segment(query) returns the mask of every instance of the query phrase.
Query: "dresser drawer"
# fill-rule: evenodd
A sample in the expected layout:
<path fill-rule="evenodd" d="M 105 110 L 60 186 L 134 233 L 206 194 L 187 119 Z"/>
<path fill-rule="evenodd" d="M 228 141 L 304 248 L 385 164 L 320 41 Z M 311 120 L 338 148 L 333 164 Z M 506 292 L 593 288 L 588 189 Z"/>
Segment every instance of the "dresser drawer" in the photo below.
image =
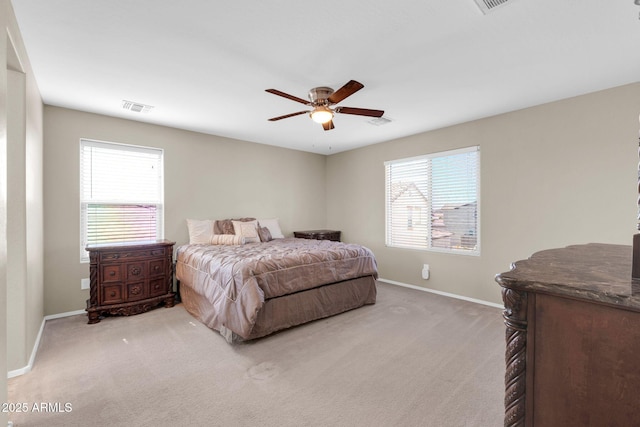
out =
<path fill-rule="evenodd" d="M 145 286 L 144 280 L 139 282 L 131 283 L 126 283 L 127 295 L 127 301 L 136 301 L 147 298 L 149 296 Z"/>
<path fill-rule="evenodd" d="M 149 258 L 156 257 L 163 257 L 166 253 L 166 248 L 162 247 L 159 248 L 125 251 L 108 251 L 100 253 L 100 261 L 109 261 L 128 260 Z"/>
<path fill-rule="evenodd" d="M 102 304 L 110 304 L 119 303 L 124 301 L 123 288 L 122 284 L 106 284 L 101 286 L 101 290 Z"/>
<path fill-rule="evenodd" d="M 149 262 L 149 266 L 148 273 L 150 277 L 162 275 L 166 274 L 165 264 L 166 266 L 166 264 L 164 259 L 160 259 L 158 260 L 154 260 Z"/>
<path fill-rule="evenodd" d="M 101 266 L 101 272 L 100 270 L 101 275 L 100 279 L 102 283 L 119 282 L 123 280 L 122 270 L 121 265 L 105 265 Z"/>
<path fill-rule="evenodd" d="M 149 296 L 152 297 L 165 294 L 168 292 L 167 285 L 168 281 L 163 277 L 162 278 L 152 279 L 149 282 Z"/>
<path fill-rule="evenodd" d="M 144 280 L 144 278 L 146 275 L 146 262 L 136 262 L 132 263 L 126 263 L 126 281 L 129 282 Z"/>

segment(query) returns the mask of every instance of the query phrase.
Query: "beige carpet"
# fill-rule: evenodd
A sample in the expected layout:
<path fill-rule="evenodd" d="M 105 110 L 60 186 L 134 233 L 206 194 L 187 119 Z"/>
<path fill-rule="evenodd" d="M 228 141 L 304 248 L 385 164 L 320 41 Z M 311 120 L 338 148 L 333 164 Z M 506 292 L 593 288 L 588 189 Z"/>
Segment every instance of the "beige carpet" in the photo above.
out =
<path fill-rule="evenodd" d="M 29 412 L 8 414 L 15 426 L 438 426 L 499 426 L 503 424 L 504 368 L 504 327 L 499 309 L 379 282 L 378 302 L 328 319 L 324 319 L 248 343 L 229 346 L 221 336 L 193 319 L 181 306 L 162 308 L 137 316 L 108 318 L 96 325 L 86 325 L 86 316 L 76 316 L 47 321 L 32 372 L 9 380 L 9 402 L 27 404 Z M 46 411 L 33 412 L 33 404 L 46 403 Z"/>

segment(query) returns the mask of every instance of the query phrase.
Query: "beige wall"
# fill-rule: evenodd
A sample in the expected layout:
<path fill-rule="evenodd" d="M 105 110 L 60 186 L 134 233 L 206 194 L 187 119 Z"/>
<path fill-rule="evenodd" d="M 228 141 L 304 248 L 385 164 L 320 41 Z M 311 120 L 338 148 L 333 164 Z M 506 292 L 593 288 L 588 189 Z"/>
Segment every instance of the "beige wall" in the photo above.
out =
<path fill-rule="evenodd" d="M 640 83 L 629 85 L 467 123 L 330 156 L 327 160 L 327 226 L 343 230 L 343 239 L 368 245 L 377 256 L 381 278 L 501 304 L 499 287 L 494 280 L 494 275 L 508 269 L 512 261 L 528 257 L 532 252 L 547 248 L 590 242 L 629 244 L 635 231 L 637 185 L 638 115 L 640 111 Z M 463 147 L 472 145 L 481 146 L 481 256 L 475 257 L 385 247 L 384 182 L 384 161 Z M 420 274 L 424 262 L 431 266 L 431 279 L 423 280 Z"/>
<path fill-rule="evenodd" d="M 3 0 L 0 4 L 0 26 L 3 30 L 0 40 L 0 60 L 4 65 L 0 74 L 0 148 L 1 152 L 0 173 L 2 185 L 0 192 L 0 286 L 0 306 L 7 308 L 0 310 L 0 342 L 5 350 L 1 352 L 0 363 L 5 372 L 10 371 L 24 372 L 28 368 L 43 318 L 43 168 L 42 102 L 10 2 Z M 6 377 L 3 376 L 0 392 L 4 397 L 0 400 L 6 402 Z M 0 418 L 0 423 L 6 423 L 6 418 Z"/>
<path fill-rule="evenodd" d="M 0 372 L 4 373 L 0 377 L 0 402 L 7 402 L 7 378 L 4 374 L 7 370 L 7 318 L 7 239 L 6 235 L 7 229 L 7 109 L 6 101 L 7 85 L 7 35 L 8 17 L 10 9 L 10 4 L 8 0 L 0 0 Z M 0 412 L 0 425 L 6 425 L 8 420 L 6 413 Z"/>
<path fill-rule="evenodd" d="M 325 226 L 325 156 L 202 134 L 55 107 L 47 106 L 45 110 L 45 158 L 44 167 L 45 189 L 45 314 L 54 314 L 85 309 L 89 291 L 80 289 L 81 279 L 89 276 L 89 263 L 80 263 L 79 194 L 79 140 L 83 138 L 164 148 L 165 196 L 165 237 L 180 244 L 188 242 L 186 218 L 206 219 L 253 216 L 265 218 L 278 217 L 285 236 L 296 229 L 316 228 Z"/>
<path fill-rule="evenodd" d="M 20 368 L 26 365 L 29 352 L 27 341 L 26 326 L 27 271 L 26 218 L 26 146 L 25 127 L 21 125 L 24 121 L 25 101 L 25 77 L 24 73 L 11 70 L 7 70 L 7 100 L 7 118 L 9 125 L 7 131 L 7 159 L 9 159 L 7 166 L 7 221 L 8 225 L 7 234 L 7 245 L 10 249 L 7 254 L 7 300 L 11 303 L 7 304 L 7 316 L 8 320 L 7 337 L 10 346 L 7 353 L 9 370 Z"/>
<path fill-rule="evenodd" d="M 216 218 L 236 216 L 280 217 L 285 234 L 297 229 L 323 226 L 343 230 L 343 240 L 361 243 L 371 248 L 377 256 L 381 278 L 500 304 L 500 292 L 493 276 L 508 269 L 511 262 L 542 249 L 592 241 L 628 244 L 635 229 L 638 113 L 640 109 L 640 84 L 634 84 L 442 129 L 327 157 L 53 107 L 45 107 L 45 314 L 52 314 L 84 309 L 87 291 L 80 291 L 80 280 L 88 275 L 88 265 L 79 263 L 78 143 L 81 137 L 165 148 L 165 237 L 183 244 L 188 239 L 185 218 Z M 481 148 L 481 253 L 479 257 L 387 248 L 384 244 L 384 161 L 478 144 Z M 423 263 L 431 264 L 431 280 L 422 280 L 419 273 Z"/>

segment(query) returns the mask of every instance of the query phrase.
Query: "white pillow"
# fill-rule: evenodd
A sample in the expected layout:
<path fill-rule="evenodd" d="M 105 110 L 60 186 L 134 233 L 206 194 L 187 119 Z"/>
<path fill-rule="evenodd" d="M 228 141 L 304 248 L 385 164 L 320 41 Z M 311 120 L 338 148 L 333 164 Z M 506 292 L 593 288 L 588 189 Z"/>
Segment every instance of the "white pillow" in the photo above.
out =
<path fill-rule="evenodd" d="M 234 228 L 235 235 L 243 237 L 246 243 L 260 242 L 257 228 L 258 224 L 257 219 L 252 221 L 232 221 Z"/>
<path fill-rule="evenodd" d="M 285 238 L 280 228 L 278 218 L 273 218 L 271 219 L 259 219 L 258 222 L 261 227 L 267 227 L 273 239 L 280 238 Z"/>
<path fill-rule="evenodd" d="M 187 223 L 189 232 L 189 240 L 190 244 L 209 244 L 211 240 L 214 233 L 214 220 L 201 220 L 187 219 Z"/>

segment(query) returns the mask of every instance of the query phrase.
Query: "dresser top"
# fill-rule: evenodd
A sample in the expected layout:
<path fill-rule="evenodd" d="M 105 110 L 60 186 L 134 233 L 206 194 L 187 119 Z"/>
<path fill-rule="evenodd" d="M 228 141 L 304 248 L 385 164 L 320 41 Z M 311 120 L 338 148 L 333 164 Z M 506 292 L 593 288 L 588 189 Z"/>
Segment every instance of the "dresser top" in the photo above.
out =
<path fill-rule="evenodd" d="M 640 312 L 640 282 L 631 279 L 632 264 L 632 246 L 591 243 L 591 244 L 569 246 L 565 248 L 545 250 L 535 253 L 528 259 L 515 262 L 510 271 L 497 275 L 496 280 L 501 286 L 512 289 L 560 296 L 629 308 Z"/>
<path fill-rule="evenodd" d="M 323 229 L 320 229 L 316 230 L 311 230 L 295 231 L 295 233 L 306 234 L 325 234 L 338 233 L 341 231 L 335 230 Z"/>
<path fill-rule="evenodd" d="M 93 250 L 108 250 L 129 249 L 144 248 L 150 246 L 168 246 L 175 245 L 175 242 L 163 239 L 158 240 L 154 240 L 134 241 L 113 243 L 91 244 L 86 247 L 86 250 L 90 251 Z"/>

